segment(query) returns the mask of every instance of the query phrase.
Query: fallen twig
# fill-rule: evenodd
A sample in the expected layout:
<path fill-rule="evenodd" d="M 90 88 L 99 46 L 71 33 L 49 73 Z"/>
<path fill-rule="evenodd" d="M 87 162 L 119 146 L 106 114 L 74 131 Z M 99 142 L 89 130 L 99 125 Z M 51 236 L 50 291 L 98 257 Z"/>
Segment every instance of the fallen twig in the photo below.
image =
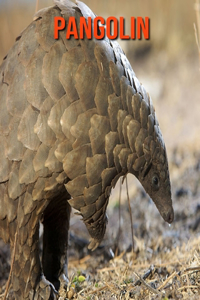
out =
<path fill-rule="evenodd" d="M 148 278 L 153 272 L 154 271 L 154 267 L 155 266 L 151 265 L 147 272 L 142 276 L 143 281 L 144 280 Z M 134 284 L 134 286 L 140 285 L 141 283 L 140 279 L 139 281 L 138 279 Z"/>
<path fill-rule="evenodd" d="M 176 275 L 177 277 L 177 272 L 173 272 L 160 286 L 159 288 L 158 286 L 158 290 L 162 290 L 170 280 L 174 278 Z"/>
<path fill-rule="evenodd" d="M 150 286 L 151 285 L 147 284 L 143 278 L 135 272 L 134 273 L 140 280 L 143 284 L 144 285 L 148 288 L 146 289 L 148 289 L 155 294 L 159 294 L 159 291 L 158 291 Z"/>

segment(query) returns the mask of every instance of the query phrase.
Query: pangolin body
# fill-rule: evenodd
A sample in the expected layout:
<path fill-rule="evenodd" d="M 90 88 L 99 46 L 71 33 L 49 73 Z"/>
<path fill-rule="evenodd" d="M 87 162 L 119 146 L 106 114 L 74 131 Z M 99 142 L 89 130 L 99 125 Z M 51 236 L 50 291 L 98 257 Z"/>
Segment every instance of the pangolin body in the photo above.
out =
<path fill-rule="evenodd" d="M 55 292 L 50 282 L 57 288 L 59 287 L 59 278 L 67 276 L 67 247 L 70 210 L 70 205 L 79 211 L 92 239 L 90 249 L 96 248 L 104 236 L 106 225 L 106 209 L 111 189 L 116 183 L 119 177 L 131 173 L 136 176 L 155 203 L 165 221 L 172 223 L 173 215 L 167 157 L 164 143 L 150 98 L 136 77 L 129 62 L 117 42 L 108 40 L 78 40 L 65 38 L 65 31 L 61 32 L 58 40 L 54 40 L 54 16 L 63 16 L 67 22 L 70 16 L 75 16 L 78 25 L 80 16 L 95 18 L 94 14 L 86 5 L 79 1 L 75 4 L 69 1 L 55 1 L 55 5 L 38 12 L 34 20 L 19 36 L 0 67 L 0 166 L 0 237 L 13 248 L 15 240 L 15 255 L 12 273 L 12 286 L 14 299 L 55 299 Z M 40 220 L 44 225 L 44 234 L 42 267 L 39 258 L 38 236 Z"/>

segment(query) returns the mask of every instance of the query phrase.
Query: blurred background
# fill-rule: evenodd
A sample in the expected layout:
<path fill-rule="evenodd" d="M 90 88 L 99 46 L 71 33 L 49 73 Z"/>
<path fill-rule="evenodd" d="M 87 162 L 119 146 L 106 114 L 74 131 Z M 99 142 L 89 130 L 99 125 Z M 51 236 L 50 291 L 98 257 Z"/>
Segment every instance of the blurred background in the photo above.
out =
<path fill-rule="evenodd" d="M 137 77 L 151 95 L 166 145 L 168 154 L 175 214 L 175 220 L 170 229 L 161 218 L 154 206 L 143 192 L 142 188 L 133 176 L 128 178 L 130 197 L 135 199 L 132 204 L 135 235 L 139 240 L 144 238 L 148 247 L 153 247 L 153 240 L 158 242 L 157 235 L 165 237 L 165 247 L 173 248 L 183 241 L 187 242 L 190 238 L 199 236 L 200 218 L 200 101 L 200 90 L 199 86 L 200 74 L 200 66 L 199 55 L 195 37 L 193 24 L 196 23 L 195 0 L 170 0 L 166 1 L 156 0 L 103 0 L 99 1 L 85 0 L 84 2 L 90 7 L 95 14 L 103 17 L 114 16 L 118 18 L 122 15 L 126 20 L 126 33 L 130 33 L 130 16 L 150 17 L 150 40 L 140 40 L 119 41 L 133 68 Z M 6 54 L 20 32 L 32 21 L 36 8 L 36 1 L 0 0 L 0 62 Z M 112 193 L 108 214 L 110 219 L 108 224 L 107 239 L 112 245 L 112 239 L 117 237 L 116 217 L 118 219 L 118 206 L 119 184 Z M 127 205 L 122 220 L 124 235 L 120 238 L 124 241 L 123 246 L 126 250 L 130 242 L 130 221 L 127 222 L 127 230 L 125 230 L 126 223 L 129 219 Z M 39 0 L 38 9 L 54 4 L 52 0 Z M 72 228 L 75 232 L 78 227 L 76 220 L 72 218 Z M 127 198 L 126 189 L 123 189 L 122 203 Z"/>

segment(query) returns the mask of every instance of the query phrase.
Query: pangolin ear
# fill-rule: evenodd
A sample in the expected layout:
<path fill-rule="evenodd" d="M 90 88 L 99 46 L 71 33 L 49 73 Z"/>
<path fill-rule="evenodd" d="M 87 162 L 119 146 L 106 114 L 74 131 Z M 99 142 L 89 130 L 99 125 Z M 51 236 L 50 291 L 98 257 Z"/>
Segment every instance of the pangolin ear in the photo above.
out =
<path fill-rule="evenodd" d="M 152 166 L 152 161 L 151 160 L 147 162 L 146 162 L 143 169 L 141 174 L 141 178 L 144 179 L 150 170 Z"/>

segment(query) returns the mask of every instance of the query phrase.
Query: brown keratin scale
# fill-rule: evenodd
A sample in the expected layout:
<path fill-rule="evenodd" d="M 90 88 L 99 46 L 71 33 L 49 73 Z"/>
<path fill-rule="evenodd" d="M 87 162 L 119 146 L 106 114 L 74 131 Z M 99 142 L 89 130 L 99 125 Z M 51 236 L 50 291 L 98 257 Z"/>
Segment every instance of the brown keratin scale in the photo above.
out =
<path fill-rule="evenodd" d="M 80 212 L 91 237 L 90 249 L 95 249 L 102 240 L 106 229 L 106 210 L 110 193 L 120 176 L 130 173 L 136 176 L 152 199 L 164 220 L 170 224 L 173 220 L 173 212 L 166 150 L 152 103 L 149 96 L 136 77 L 128 60 L 117 42 L 106 39 L 100 40 L 76 40 L 72 38 L 66 41 L 66 33 L 62 31 L 58 40 L 54 40 L 54 16 L 64 17 L 66 22 L 73 15 L 78 23 L 81 16 L 95 18 L 93 12 L 82 2 L 73 3 L 67 0 L 55 1 L 54 6 L 39 11 L 30 25 L 21 33 L 0 66 L 0 166 L 0 237 L 13 248 L 16 231 L 17 233 L 14 261 L 12 273 L 12 292 L 7 299 L 56 299 L 60 280 L 67 280 L 67 252 L 69 223 L 71 206 Z M 42 264 L 39 258 L 39 221 L 44 224 L 43 251 Z"/>

